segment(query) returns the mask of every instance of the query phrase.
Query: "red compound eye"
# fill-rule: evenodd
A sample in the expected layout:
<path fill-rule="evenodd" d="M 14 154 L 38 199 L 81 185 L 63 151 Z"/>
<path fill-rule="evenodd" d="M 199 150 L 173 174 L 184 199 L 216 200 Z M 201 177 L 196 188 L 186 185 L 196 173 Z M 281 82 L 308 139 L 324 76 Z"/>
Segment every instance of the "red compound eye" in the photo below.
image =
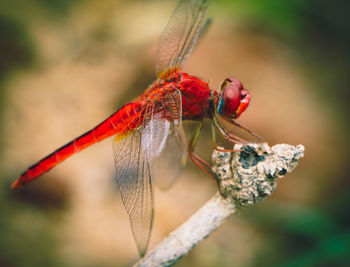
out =
<path fill-rule="evenodd" d="M 219 104 L 217 110 L 218 114 L 219 114 L 226 117 L 232 117 L 235 113 L 238 108 L 240 104 L 241 96 L 241 91 L 237 86 L 233 84 L 230 84 L 226 86 L 226 87 L 222 92 L 220 97 Z"/>
<path fill-rule="evenodd" d="M 244 88 L 241 82 L 238 80 L 234 78 L 229 78 L 225 80 L 228 81 L 229 81 L 231 85 L 236 86 L 238 89 L 243 90 L 244 90 Z"/>
<path fill-rule="evenodd" d="M 232 119 L 232 118 L 236 118 L 245 110 L 249 103 L 250 97 L 249 93 L 245 90 L 241 82 L 233 78 L 227 78 L 223 83 L 221 89 L 221 93 L 218 104 L 217 109 L 217 113 L 222 116 Z"/>

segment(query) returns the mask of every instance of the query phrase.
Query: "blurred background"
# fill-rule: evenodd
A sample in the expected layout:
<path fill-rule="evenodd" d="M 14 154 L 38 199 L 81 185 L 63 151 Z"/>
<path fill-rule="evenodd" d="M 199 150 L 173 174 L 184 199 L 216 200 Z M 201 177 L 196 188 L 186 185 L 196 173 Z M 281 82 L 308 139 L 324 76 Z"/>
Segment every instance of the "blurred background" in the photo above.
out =
<path fill-rule="evenodd" d="M 130 266 L 139 258 L 120 196 L 113 185 L 114 165 L 110 138 L 74 156 L 29 186 L 12 191 L 9 186 L 26 168 L 59 147 L 98 124 L 122 105 L 140 94 L 155 78 L 154 70 L 157 41 L 178 1 L 110 0 L 6 0 L 0 2 L 0 118 L 1 122 L 0 143 L 0 266 Z M 271 144 L 279 143 L 302 144 L 306 147 L 305 157 L 294 172 L 282 180 L 271 198 L 254 207 L 245 209 L 231 219 L 179 262 L 179 266 L 347 266 L 350 259 L 349 200 L 349 109 L 350 26 L 346 1 L 306 0 L 285 1 L 273 0 L 217 0 L 210 3 L 209 14 L 213 19 L 213 26 L 185 66 L 185 71 L 209 81 L 212 88 L 218 90 L 221 83 L 226 77 L 238 77 L 253 95 L 250 106 L 238 122 L 260 134 Z M 155 190 L 156 219 L 150 245 L 150 250 L 207 201 L 217 190 L 215 182 L 189 163 L 179 181 L 167 192 Z M 199 154 L 210 161 L 210 132 L 207 124 L 197 149 Z"/>

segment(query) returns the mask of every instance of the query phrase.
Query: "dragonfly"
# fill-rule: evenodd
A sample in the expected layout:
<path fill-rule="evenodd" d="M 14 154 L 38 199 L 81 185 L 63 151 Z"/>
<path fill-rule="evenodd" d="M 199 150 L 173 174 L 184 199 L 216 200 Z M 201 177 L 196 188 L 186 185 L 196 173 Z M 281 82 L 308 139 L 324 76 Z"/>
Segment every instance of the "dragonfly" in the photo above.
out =
<path fill-rule="evenodd" d="M 113 150 L 116 172 L 115 180 L 130 220 L 132 231 L 141 257 L 145 255 L 149 243 L 154 217 L 154 184 L 162 188 L 166 188 L 172 184 L 180 174 L 188 157 L 206 173 L 212 176 L 210 165 L 195 153 L 195 149 L 200 133 L 203 120 L 208 119 L 212 121 L 213 144 L 216 145 L 215 131 L 219 132 L 228 141 L 236 143 L 243 141 L 238 137 L 232 134 L 217 119 L 221 118 L 245 130 L 254 135 L 250 130 L 238 124 L 235 120 L 246 110 L 251 97 L 240 81 L 234 78 L 225 79 L 219 91 L 212 90 L 207 82 L 181 71 L 183 66 L 200 40 L 208 29 L 212 21 L 207 16 L 208 0 L 180 0 L 171 17 L 160 39 L 157 51 L 156 66 L 157 79 L 147 88 L 143 94 L 133 101 L 123 106 L 97 126 L 70 142 L 56 150 L 30 167 L 11 185 L 13 189 L 31 182 L 74 154 L 113 135 Z M 192 138 L 187 142 L 183 127 L 183 120 L 197 121 L 198 125 L 193 134 Z"/>

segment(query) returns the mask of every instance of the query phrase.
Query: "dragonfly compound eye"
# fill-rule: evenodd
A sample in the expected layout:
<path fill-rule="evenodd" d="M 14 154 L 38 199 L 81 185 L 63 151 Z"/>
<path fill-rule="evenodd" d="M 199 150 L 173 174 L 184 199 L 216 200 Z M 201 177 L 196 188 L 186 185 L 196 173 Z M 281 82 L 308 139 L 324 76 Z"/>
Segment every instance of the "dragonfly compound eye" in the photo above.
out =
<path fill-rule="evenodd" d="M 222 116 L 229 118 L 236 118 L 237 116 L 237 111 L 240 107 L 241 103 L 245 98 L 248 92 L 247 91 L 243 89 L 243 87 L 242 83 L 237 80 L 233 78 L 227 78 L 223 83 L 221 89 L 221 94 L 219 98 L 219 101 L 217 109 L 217 113 Z"/>

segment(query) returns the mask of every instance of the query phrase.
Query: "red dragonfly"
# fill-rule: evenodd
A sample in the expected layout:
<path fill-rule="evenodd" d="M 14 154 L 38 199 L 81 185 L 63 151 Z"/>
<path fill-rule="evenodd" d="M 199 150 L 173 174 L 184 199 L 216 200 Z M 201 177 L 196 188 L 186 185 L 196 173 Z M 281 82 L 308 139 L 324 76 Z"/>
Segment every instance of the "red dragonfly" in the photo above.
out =
<path fill-rule="evenodd" d="M 211 176 L 210 165 L 194 153 L 203 120 L 208 119 L 212 120 L 213 134 L 216 128 L 230 142 L 240 142 L 239 138 L 227 132 L 220 124 L 217 118 L 220 117 L 248 131 L 234 121 L 248 106 L 250 99 L 250 95 L 240 82 L 233 78 L 229 78 L 224 81 L 221 88 L 221 92 L 211 90 L 208 83 L 181 71 L 183 65 L 189 57 L 199 40 L 210 24 L 210 20 L 206 16 L 208 0 L 180 0 L 167 25 L 161 37 L 157 53 L 156 73 L 158 78 L 146 90 L 140 97 L 122 107 L 101 123 L 91 130 L 58 149 L 32 166 L 19 177 L 13 184 L 13 188 L 29 183 L 45 173 L 72 155 L 114 134 L 113 148 L 116 171 L 116 182 L 118 186 L 127 212 L 129 216 L 134 237 L 141 256 L 145 254 L 149 241 L 154 217 L 153 202 L 153 181 L 162 188 L 169 186 L 180 173 L 185 164 L 187 155 L 197 165 Z M 199 125 L 189 143 L 187 144 L 182 125 L 183 120 L 199 121 Z"/>

